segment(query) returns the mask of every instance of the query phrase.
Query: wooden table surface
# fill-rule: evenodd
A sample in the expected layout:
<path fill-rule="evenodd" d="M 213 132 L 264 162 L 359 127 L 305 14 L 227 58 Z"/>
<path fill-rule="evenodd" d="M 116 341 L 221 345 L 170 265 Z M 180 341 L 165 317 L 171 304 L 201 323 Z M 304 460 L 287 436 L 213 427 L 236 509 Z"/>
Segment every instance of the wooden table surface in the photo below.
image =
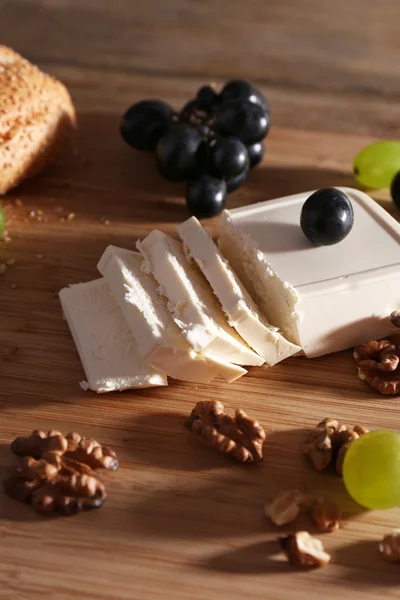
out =
<path fill-rule="evenodd" d="M 108 444 L 118 452 L 122 468 L 104 477 L 110 495 L 103 509 L 71 518 L 45 519 L 0 493 L 0 600 L 61 600 L 234 599 L 305 600 L 321 598 L 377 599 L 400 596 L 398 568 L 381 560 L 376 542 L 400 523 L 400 510 L 364 512 L 347 497 L 340 479 L 332 474 L 316 474 L 301 454 L 305 431 L 327 415 L 349 424 L 399 428 L 399 401 L 378 396 L 357 379 L 351 351 L 314 360 L 290 359 L 272 369 L 252 367 L 247 376 L 230 385 L 218 380 L 206 386 L 171 381 L 170 387 L 97 396 L 79 390 L 82 369 L 58 303 L 57 292 L 64 285 L 97 277 L 96 263 L 107 243 L 133 248 L 134 241 L 156 227 L 172 233 L 176 224 L 187 217 L 180 185 L 167 184 L 158 177 L 151 157 L 132 152 L 120 141 L 117 131 L 120 112 L 140 97 L 159 96 L 179 106 L 202 82 L 242 75 L 257 81 L 272 101 L 273 124 L 263 164 L 252 173 L 247 184 L 229 198 L 231 207 L 328 185 L 352 185 L 351 164 L 354 154 L 375 137 L 396 137 L 400 132 L 398 13 L 397 0 L 376 3 L 309 0 L 222 2 L 95 0 L 13 0 L 0 3 L 0 39 L 67 82 L 78 108 L 80 124 L 77 151 L 4 198 L 11 240 L 0 245 L 0 261 L 17 260 L 0 279 L 0 477 L 13 459 L 7 445 L 13 438 L 34 428 L 75 430 Z M 313 572 L 294 572 L 279 553 L 276 537 L 280 532 L 263 518 L 263 503 L 275 492 L 295 487 L 338 500 L 346 517 L 339 533 L 322 535 L 333 564 Z M 230 410 L 239 406 L 258 418 L 268 431 L 263 464 L 241 466 L 215 454 L 183 428 L 184 421 L 197 399 L 220 399 Z M 386 193 L 376 195 L 390 211 Z M 305 516 L 298 525 L 310 528 Z"/>

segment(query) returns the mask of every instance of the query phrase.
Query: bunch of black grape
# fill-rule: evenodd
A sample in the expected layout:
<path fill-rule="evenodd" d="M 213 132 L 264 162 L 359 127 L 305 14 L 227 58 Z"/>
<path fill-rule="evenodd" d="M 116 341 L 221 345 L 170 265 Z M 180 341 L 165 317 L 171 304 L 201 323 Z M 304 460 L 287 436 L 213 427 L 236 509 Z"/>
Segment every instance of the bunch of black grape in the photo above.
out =
<path fill-rule="evenodd" d="M 227 83 L 219 94 L 209 85 L 200 88 L 195 99 L 190 100 L 178 114 L 165 102 L 158 100 L 143 100 L 132 106 L 123 116 L 120 129 L 123 139 L 133 148 L 155 152 L 158 168 L 164 178 L 171 181 L 187 181 L 186 200 L 190 213 L 199 218 L 207 218 L 215 216 L 225 207 L 227 194 L 235 190 L 246 181 L 249 171 L 260 162 L 264 151 L 263 141 L 269 130 L 270 120 L 268 103 L 265 97 L 246 80 L 232 80 Z"/>

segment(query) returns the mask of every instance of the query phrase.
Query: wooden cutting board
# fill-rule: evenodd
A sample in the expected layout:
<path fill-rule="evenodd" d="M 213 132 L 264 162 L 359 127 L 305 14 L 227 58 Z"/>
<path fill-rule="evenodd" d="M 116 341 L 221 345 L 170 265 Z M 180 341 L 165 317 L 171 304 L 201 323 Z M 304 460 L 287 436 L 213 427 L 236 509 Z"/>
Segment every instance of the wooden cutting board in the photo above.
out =
<path fill-rule="evenodd" d="M 247 376 L 230 385 L 220 380 L 203 386 L 171 381 L 169 387 L 103 395 L 81 392 L 78 382 L 85 378 L 71 337 L 62 316 L 56 292 L 66 284 L 97 278 L 96 263 L 107 243 L 133 248 L 135 240 L 157 227 L 170 233 L 187 215 L 180 186 L 161 181 L 150 156 L 132 152 L 118 139 L 118 117 L 99 114 L 82 116 L 77 152 L 9 195 L 4 201 L 9 220 L 9 243 L 0 245 L 0 263 L 15 259 L 0 278 L 0 475 L 13 460 L 8 445 L 14 437 L 36 428 L 74 430 L 115 448 L 122 464 L 118 472 L 103 475 L 110 495 L 103 509 L 69 518 L 46 519 L 0 492 L 0 600 L 45 599 L 69 600 L 228 599 L 384 598 L 400 596 L 398 567 L 381 560 L 376 542 L 400 523 L 400 510 L 368 512 L 355 505 L 346 494 L 341 480 L 334 475 L 316 473 L 301 454 L 306 430 L 328 415 L 350 425 L 400 428 L 399 400 L 378 396 L 358 379 L 350 351 L 313 360 L 293 358 L 272 368 L 250 368 Z M 352 185 L 351 160 L 369 138 L 274 129 L 268 140 L 265 163 L 252 173 L 247 185 L 228 199 L 231 207 L 330 185 Z M 333 562 L 327 568 L 309 572 L 295 572 L 283 559 L 275 539 L 281 532 L 263 517 L 263 504 L 272 493 L 296 487 L 339 501 L 346 516 L 341 531 L 321 536 Z M 184 428 L 184 422 L 196 400 L 219 399 L 231 410 L 239 406 L 262 422 L 268 432 L 263 463 L 242 466 L 215 453 Z M 298 525 L 313 531 L 305 515 Z M 390 208 L 384 193 L 377 197 Z"/>

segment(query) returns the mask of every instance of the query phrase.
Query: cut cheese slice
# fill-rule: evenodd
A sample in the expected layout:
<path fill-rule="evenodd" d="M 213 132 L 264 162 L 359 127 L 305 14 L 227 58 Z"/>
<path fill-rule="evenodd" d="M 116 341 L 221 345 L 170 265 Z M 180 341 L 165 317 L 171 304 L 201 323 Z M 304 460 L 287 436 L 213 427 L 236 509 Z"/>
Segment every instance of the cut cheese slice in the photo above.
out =
<path fill-rule="evenodd" d="M 105 280 L 99 279 L 94 281 L 73 285 L 60 291 L 59 295 L 63 310 L 78 351 L 86 376 L 89 388 L 99 393 L 114 391 L 121 391 L 127 389 L 167 385 L 167 377 L 151 366 L 139 356 L 135 342 L 122 313 Z"/>
<path fill-rule="evenodd" d="M 233 328 L 228 324 L 222 309 L 205 279 L 195 264 L 191 264 L 186 258 L 181 243 L 160 231 L 154 230 L 141 242 L 136 243 L 144 258 L 143 269 L 148 273 L 152 274 L 159 284 L 159 293 L 165 296 L 168 300 L 168 306 L 176 323 L 189 343 L 195 350 L 219 359 L 243 365 L 260 365 L 264 363 L 264 359 L 259 356 L 244 342 Z"/>
<path fill-rule="evenodd" d="M 172 377 L 186 381 L 201 383 L 207 383 L 220 374 L 230 382 L 246 373 L 245 369 L 211 357 L 209 358 L 193 350 L 183 336 L 166 305 L 165 300 L 157 291 L 157 284 L 153 277 L 141 270 L 143 259 L 139 253 L 109 245 L 98 263 L 98 269 L 107 281 L 125 317 L 127 323 L 136 341 L 139 354 L 153 366 Z"/>
<path fill-rule="evenodd" d="M 180 236 L 190 255 L 195 261 L 210 284 L 228 318 L 230 323 L 250 346 L 271 366 L 301 351 L 300 347 L 290 342 L 282 336 L 277 328 L 269 324 L 256 305 L 238 277 L 221 253 L 206 230 L 201 225 L 196 218 L 192 217 L 177 227 Z"/>

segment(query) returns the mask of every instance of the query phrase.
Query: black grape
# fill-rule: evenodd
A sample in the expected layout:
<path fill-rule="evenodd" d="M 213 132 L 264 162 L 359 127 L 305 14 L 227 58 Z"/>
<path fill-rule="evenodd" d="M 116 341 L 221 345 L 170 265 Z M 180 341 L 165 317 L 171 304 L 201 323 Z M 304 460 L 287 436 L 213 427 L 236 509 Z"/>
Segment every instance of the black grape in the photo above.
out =
<path fill-rule="evenodd" d="M 156 149 L 156 156 L 159 169 L 162 176 L 171 181 L 182 181 L 190 178 L 196 175 L 204 163 L 206 154 L 206 145 L 200 132 L 188 125 L 182 124 L 176 124 L 170 130 L 159 142 Z"/>
<path fill-rule="evenodd" d="M 253 103 L 248 100 L 244 100 L 236 99 L 224 104 L 219 111 L 216 118 L 216 123 L 217 131 L 222 135 L 238 137 L 245 145 L 250 145 L 260 141 L 267 135 L 269 128 L 269 114 L 258 104 Z"/>
<path fill-rule="evenodd" d="M 139 150 L 144 150 L 153 151 L 160 138 L 166 134 L 172 123 L 173 109 L 167 104 L 158 100 L 143 100 L 130 107 L 123 116 L 120 125 L 120 132 L 122 137 L 130 146 Z"/>
<path fill-rule="evenodd" d="M 249 156 L 250 168 L 253 168 L 258 165 L 262 158 L 263 158 L 264 150 L 264 143 L 261 141 L 246 147 L 248 148 L 247 149 L 248 155 Z"/>
<path fill-rule="evenodd" d="M 224 103 L 231 100 L 240 98 L 249 100 L 254 103 L 259 104 L 268 112 L 269 110 L 269 104 L 266 98 L 251 84 L 247 80 L 232 80 L 227 82 L 220 93 L 220 102 Z"/>
<path fill-rule="evenodd" d="M 246 180 L 249 172 L 249 168 L 246 168 L 244 171 L 235 177 L 228 180 L 226 180 L 227 189 L 228 193 L 230 193 L 238 189 Z"/>
<path fill-rule="evenodd" d="M 226 205 L 227 189 L 224 179 L 219 179 L 207 174 L 203 174 L 196 179 L 189 181 L 187 186 L 186 199 L 189 212 L 194 216 L 200 219 L 213 217 L 220 213 Z"/>
<path fill-rule="evenodd" d="M 207 112 L 211 112 L 216 104 L 218 103 L 219 96 L 211 86 L 202 86 L 199 90 L 196 97 L 197 103 L 199 108 Z"/>
<path fill-rule="evenodd" d="M 249 159 L 246 147 L 238 138 L 228 137 L 219 139 L 210 147 L 210 167 L 212 172 L 216 177 L 220 177 L 224 179 L 230 179 L 235 177 L 249 167 Z"/>

